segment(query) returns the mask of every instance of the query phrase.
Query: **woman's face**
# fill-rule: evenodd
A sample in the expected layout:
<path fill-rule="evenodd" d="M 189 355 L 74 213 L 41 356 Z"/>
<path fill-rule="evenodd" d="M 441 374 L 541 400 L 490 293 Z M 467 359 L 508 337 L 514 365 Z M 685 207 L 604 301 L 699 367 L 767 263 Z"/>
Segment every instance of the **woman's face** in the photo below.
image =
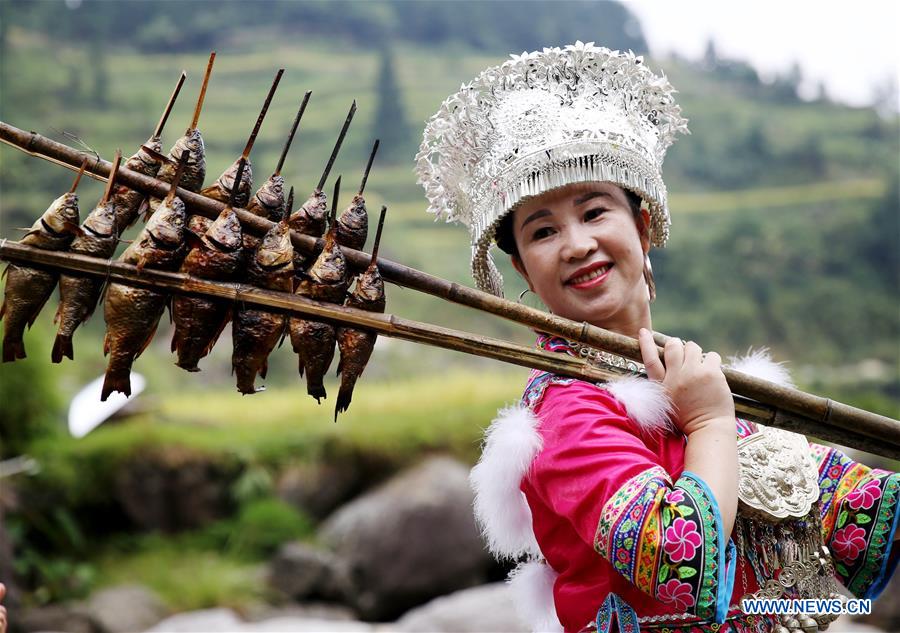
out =
<path fill-rule="evenodd" d="M 640 327 L 650 327 L 649 294 L 643 275 L 645 255 L 649 248 L 647 210 L 642 210 L 639 228 L 624 191 L 616 185 L 605 182 L 572 185 L 526 201 L 514 212 L 513 231 L 519 257 L 513 257 L 513 264 L 531 288 L 554 314 L 578 321 L 583 321 L 635 337 Z"/>

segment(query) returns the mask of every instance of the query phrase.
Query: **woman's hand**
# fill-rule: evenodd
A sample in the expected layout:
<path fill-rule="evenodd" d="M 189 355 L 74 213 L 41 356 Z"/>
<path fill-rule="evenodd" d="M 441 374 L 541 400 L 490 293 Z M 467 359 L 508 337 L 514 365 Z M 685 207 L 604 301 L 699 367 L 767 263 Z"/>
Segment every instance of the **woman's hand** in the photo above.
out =
<path fill-rule="evenodd" d="M 726 424 L 733 430 L 735 414 L 733 398 L 721 369 L 721 358 L 715 351 L 704 355 L 701 348 L 694 342 L 682 343 L 680 339 L 669 338 L 664 349 L 665 365 L 660 361 L 656 345 L 650 332 L 642 328 L 638 334 L 643 359 L 649 378 L 661 382 L 670 396 L 676 411 L 676 425 L 687 436 L 712 424 Z"/>
<path fill-rule="evenodd" d="M 6 633 L 7 629 L 7 615 L 6 608 L 0 604 L 0 633 Z M 6 588 L 4 584 L 0 582 L 0 601 L 1 603 L 6 593 Z"/>

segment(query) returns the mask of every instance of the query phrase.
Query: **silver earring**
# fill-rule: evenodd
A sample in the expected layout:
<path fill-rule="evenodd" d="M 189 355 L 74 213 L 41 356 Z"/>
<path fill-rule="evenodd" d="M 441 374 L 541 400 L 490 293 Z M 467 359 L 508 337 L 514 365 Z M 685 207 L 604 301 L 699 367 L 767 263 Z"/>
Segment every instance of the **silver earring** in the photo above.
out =
<path fill-rule="evenodd" d="M 526 288 L 520 293 L 518 297 L 517 302 L 521 304 L 524 297 L 529 291 L 530 293 L 530 288 Z"/>

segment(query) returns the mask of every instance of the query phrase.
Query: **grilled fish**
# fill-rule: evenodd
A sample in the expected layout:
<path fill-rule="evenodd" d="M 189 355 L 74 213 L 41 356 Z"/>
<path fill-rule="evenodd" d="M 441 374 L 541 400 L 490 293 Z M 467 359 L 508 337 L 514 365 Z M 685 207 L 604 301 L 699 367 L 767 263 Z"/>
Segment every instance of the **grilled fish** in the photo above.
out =
<path fill-rule="evenodd" d="M 230 318 L 230 307 L 228 303 L 206 297 L 183 295 L 175 295 L 172 305 L 172 312 L 175 328 L 171 348 L 178 358 L 176 365 L 190 372 L 200 371 L 196 363 L 210 352 Z M 230 206 L 225 208 L 201 238 L 196 240 L 181 266 L 181 272 L 205 279 L 224 281 L 233 279 L 242 262 L 242 235 L 241 226 L 234 209 Z"/>
<path fill-rule="evenodd" d="M 106 292 L 104 311 L 107 328 L 104 344 L 104 354 L 110 357 L 101 394 L 103 402 L 115 390 L 130 396 L 130 373 L 132 365 L 152 339 L 169 298 L 168 294 L 149 289 L 112 283 Z M 157 269 L 173 271 L 178 269 L 186 253 L 184 237 L 186 220 L 184 203 L 174 195 L 181 174 L 177 173 L 169 194 L 160 204 L 136 239 L 119 257 L 119 261 L 134 265 L 140 270 L 147 266 Z M 187 160 L 186 156 L 179 168 L 183 169 Z"/>
<path fill-rule="evenodd" d="M 237 377 L 237 389 L 244 394 L 256 393 L 255 379 L 258 374 L 264 379 L 267 372 L 267 357 L 284 335 L 287 319 L 285 314 L 248 307 L 236 309 L 232 327 L 233 348 L 232 367 Z M 248 279 L 251 284 L 271 290 L 291 292 L 293 280 L 293 250 L 290 239 L 290 228 L 283 220 L 271 228 L 248 263 Z"/>
<path fill-rule="evenodd" d="M 9 362 L 26 357 L 23 337 L 26 326 L 30 328 L 52 293 L 59 277 L 58 272 L 13 264 L 9 264 L 2 274 L 7 277 L 3 303 L 0 307 L 0 321 L 5 319 L 2 358 L 3 362 Z M 78 226 L 79 218 L 78 197 L 74 191 L 84 169 L 84 164 L 72 189 L 55 200 L 20 241 L 21 244 L 55 251 L 67 249 L 80 231 Z"/>
<path fill-rule="evenodd" d="M 377 336 L 375 332 L 338 325 L 336 334 L 340 357 L 337 372 L 341 377 L 341 383 L 335 407 L 335 422 L 338 414 L 347 410 L 351 402 L 353 390 L 357 380 L 363 372 L 373 351 Z M 373 312 L 384 313 L 386 302 L 384 283 L 377 266 L 377 256 L 386 210 L 383 206 L 370 263 L 357 280 L 354 288 L 347 298 L 346 306 Z"/>
<path fill-rule="evenodd" d="M 59 324 L 51 355 L 52 362 L 59 364 L 64 356 L 74 360 L 72 338 L 75 330 L 91 316 L 101 295 L 104 280 L 95 276 L 83 275 L 61 274 L 59 282 L 60 302 L 53 322 Z M 118 217 L 111 193 L 115 187 L 115 180 L 122 155 L 118 151 L 107 186 L 102 199 L 85 220 L 81 228 L 81 234 L 76 237 L 69 248 L 69 252 L 107 259 L 114 254 L 118 241 L 117 225 Z"/>
<path fill-rule="evenodd" d="M 301 317 L 293 316 L 290 319 L 290 333 L 293 350 L 299 355 L 299 372 L 302 377 L 306 373 L 308 394 L 319 400 L 327 395 L 322 381 L 333 359 L 336 337 L 334 325 L 309 320 Z M 342 304 L 349 284 L 348 267 L 344 254 L 335 239 L 335 222 L 326 234 L 323 250 L 310 268 L 305 278 L 300 281 L 296 293 L 311 299 Z"/>
<path fill-rule="evenodd" d="M 111 200 L 116 216 L 116 231 L 119 236 L 136 221 L 142 205 L 147 201 L 146 195 L 142 192 L 131 189 L 123 185 L 118 185 L 114 188 Z M 161 152 L 161 143 L 159 137 L 152 137 L 133 155 L 125 163 L 125 168 L 152 177 L 156 177 L 162 165 L 162 161 L 147 151 L 149 149 L 157 153 Z"/>

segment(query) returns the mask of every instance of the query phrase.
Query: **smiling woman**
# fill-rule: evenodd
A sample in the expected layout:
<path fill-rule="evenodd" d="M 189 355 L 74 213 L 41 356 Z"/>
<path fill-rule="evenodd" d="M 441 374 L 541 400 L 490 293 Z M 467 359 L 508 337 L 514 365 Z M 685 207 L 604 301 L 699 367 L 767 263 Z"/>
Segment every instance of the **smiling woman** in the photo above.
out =
<path fill-rule="evenodd" d="M 622 376 L 599 385 L 533 370 L 519 406 L 504 410 L 488 429 L 483 454 L 471 477 L 476 494 L 475 511 L 494 554 L 522 561 L 511 579 L 523 613 L 535 630 L 718 631 L 725 622 L 731 631 L 810 632 L 831 622 L 832 615 L 755 615 L 742 612 L 741 598 L 840 598 L 837 580 L 858 597 L 877 597 L 892 574 L 897 557 L 890 554 L 900 505 L 900 476 L 858 464 L 833 449 L 809 444 L 804 437 L 738 420 L 717 353 L 704 354 L 697 344 L 669 339 L 662 364 L 652 337 L 650 304 L 654 294 L 649 252 L 667 241 L 670 219 L 661 163 L 676 134 L 687 129 L 669 82 L 648 70 L 637 56 L 581 43 L 524 54 L 484 72 L 445 101 L 426 127 L 416 169 L 433 212 L 461 222 L 471 230 L 472 274 L 480 289 L 502 295 L 504 282 L 490 255 L 494 243 L 509 255 L 516 271 L 554 314 L 639 338 L 645 366 L 557 337 L 539 334 L 537 345 L 545 350 L 582 357 Z M 784 369 L 758 356 L 733 368 L 788 383 Z"/>

